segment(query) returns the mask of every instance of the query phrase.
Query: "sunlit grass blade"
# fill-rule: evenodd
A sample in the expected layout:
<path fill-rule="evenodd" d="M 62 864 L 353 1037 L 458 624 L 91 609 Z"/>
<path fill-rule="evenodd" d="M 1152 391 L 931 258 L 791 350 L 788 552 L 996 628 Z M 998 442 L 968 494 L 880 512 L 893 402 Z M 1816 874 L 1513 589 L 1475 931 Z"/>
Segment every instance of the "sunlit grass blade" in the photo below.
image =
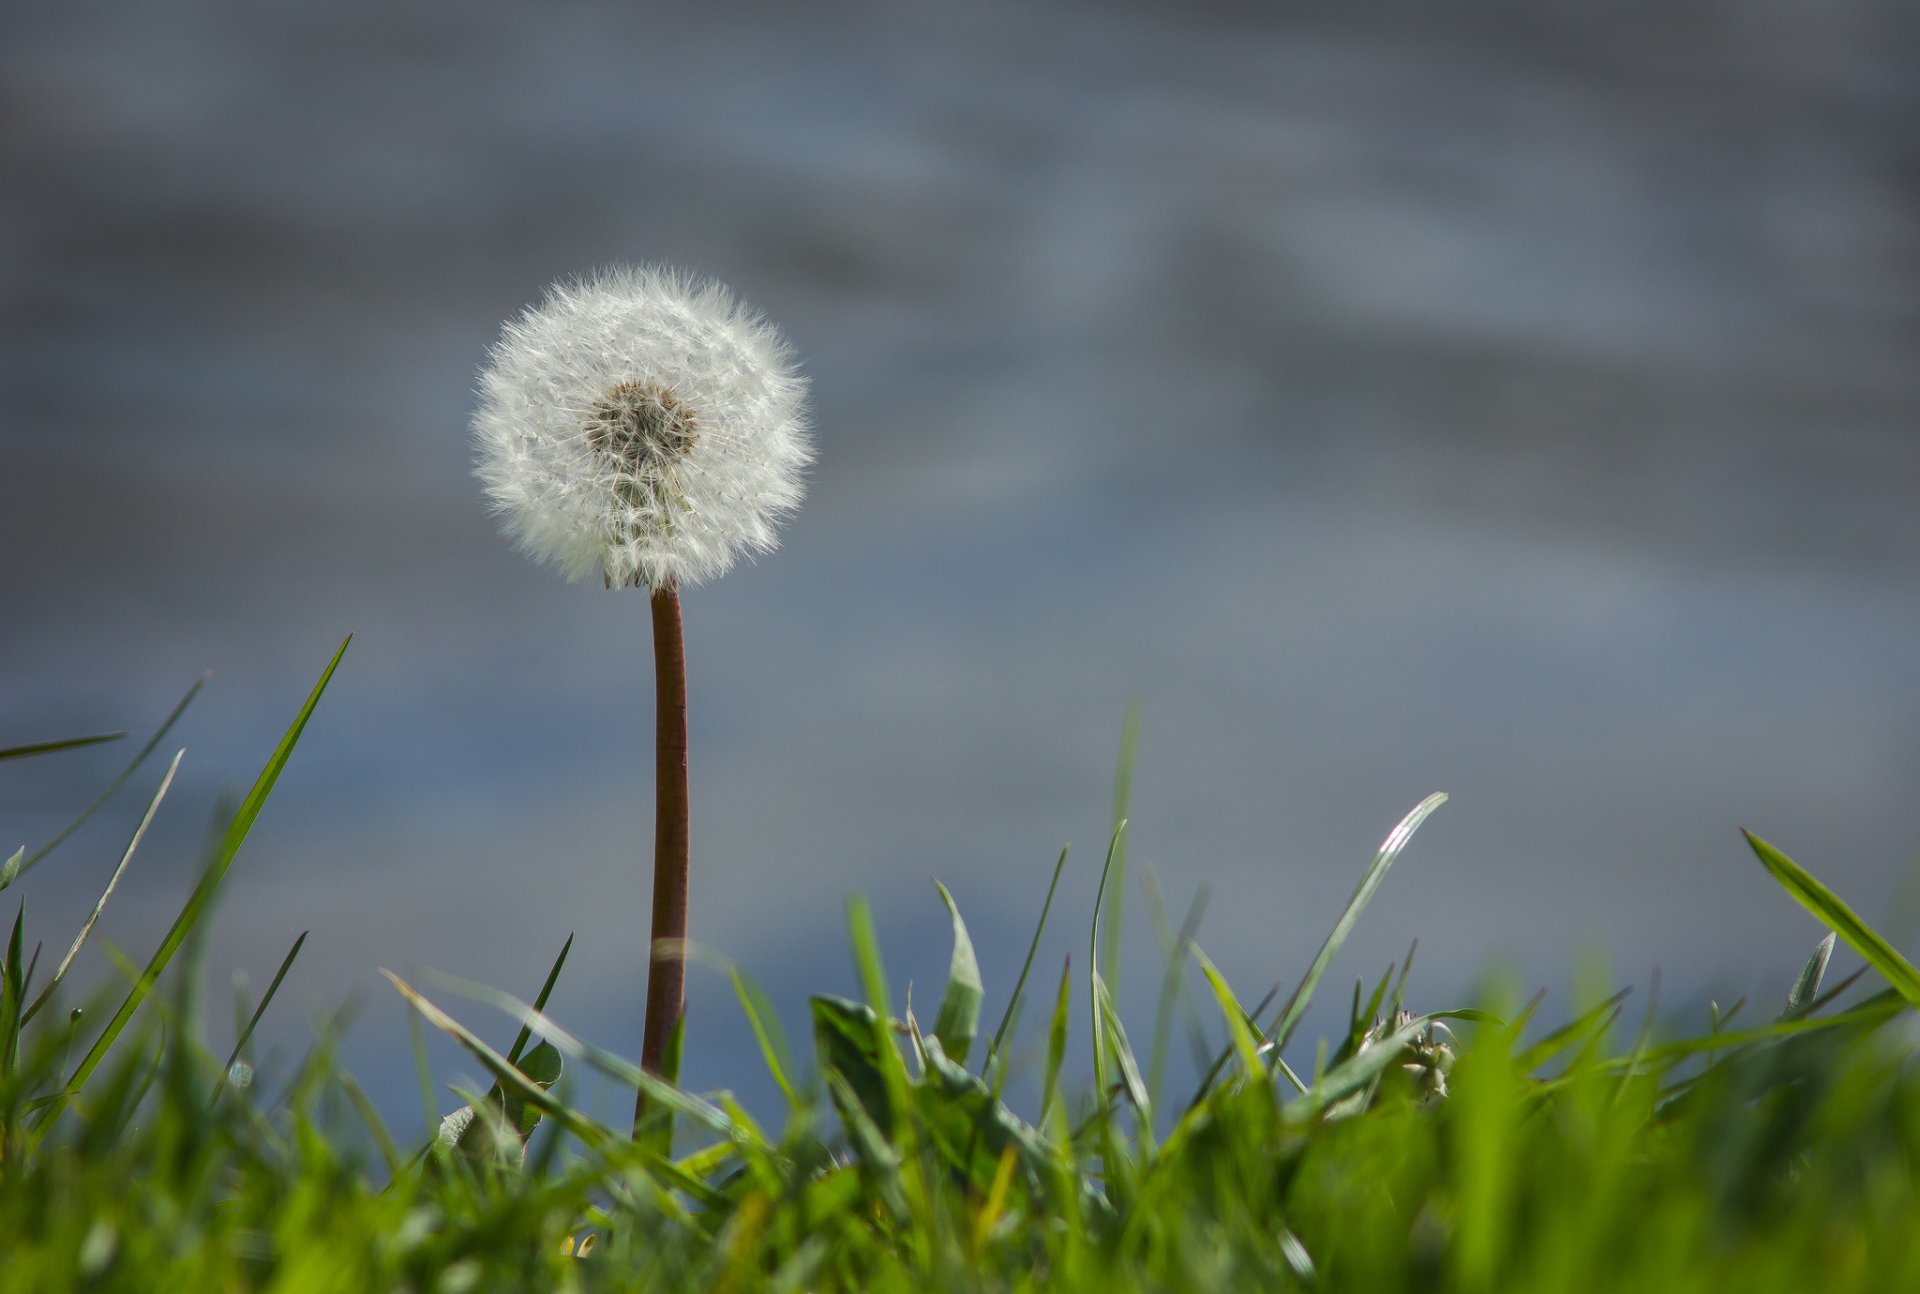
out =
<path fill-rule="evenodd" d="M 1387 836 L 1352 897 L 1321 946 L 1306 976 L 1288 997 L 1263 1045 L 1263 1051 L 1269 1051 L 1284 1065 L 1283 1052 L 1309 1005 L 1314 991 L 1386 873 L 1428 815 L 1448 800 L 1447 794 L 1435 792 L 1419 803 Z M 1197 1107 L 1233 1053 L 1231 1046 L 1218 1052 L 1203 1078 L 1189 1108 Z"/>
<path fill-rule="evenodd" d="M 244 1028 L 238 1035 L 232 1049 L 223 1066 L 214 1094 L 215 1100 L 224 1091 L 235 1064 L 241 1056 L 248 1042 L 304 945 L 310 931 L 302 931 L 284 957 L 269 985 Z"/>
<path fill-rule="evenodd" d="M 1016 1014 L 1048 917 L 1069 850 L 1063 846 L 1056 863 L 1032 938 L 1006 1009 L 993 1037 L 982 1065 L 983 1071 L 1000 1055 L 1005 1036 Z"/>
<path fill-rule="evenodd" d="M 1428 816 L 1448 799 L 1447 794 L 1436 792 L 1425 798 L 1389 833 L 1347 905 L 1323 942 L 1306 975 L 1284 1005 L 1270 1039 L 1276 1051 L 1284 1051 L 1305 1012 L 1321 979 L 1348 937 L 1385 875 Z"/>
<path fill-rule="evenodd" d="M 92 735 L 5 747 L 0 747 L 0 761 L 30 757 L 90 746 L 118 740 L 127 736 L 127 732 L 119 731 Z"/>
<path fill-rule="evenodd" d="M 1144 1144 L 1151 1142 L 1152 1112 L 1151 1099 L 1105 979 L 1095 972 L 1092 987 L 1103 1023 L 1103 1035 L 1119 1075 L 1122 1089 L 1139 1117 L 1141 1138 Z"/>
<path fill-rule="evenodd" d="M 64 828 L 21 863 L 17 875 L 29 871 L 76 831 L 117 793 L 160 745 L 207 682 L 210 675 L 204 673 L 190 687 L 152 736 L 120 773 Z"/>
<path fill-rule="evenodd" d="M 984 994 L 979 966 L 966 926 L 950 893 L 942 883 L 934 881 L 951 917 L 953 944 L 947 983 L 934 1023 L 934 1035 L 939 1038 L 945 1055 L 957 1064 L 964 1064 L 974 1038 Z"/>
<path fill-rule="evenodd" d="M 1251 1023 L 1225 979 L 1206 955 L 1197 949 L 1194 953 L 1221 1009 L 1227 1028 L 1231 1046 L 1249 1077 L 1263 1078 L 1265 1073 L 1259 1058 L 1259 1041 Z"/>
<path fill-rule="evenodd" d="M 94 907 L 49 981 L 26 1011 L 25 1019 L 29 1020 L 35 1016 L 61 982 L 98 921 L 150 825 L 175 776 L 185 753 L 184 748 L 176 753 L 131 838 L 120 861 Z"/>
<path fill-rule="evenodd" d="M 40 1114 L 41 1126 L 52 1120 L 81 1089 L 152 989 L 155 982 L 194 926 L 209 909 L 221 883 L 279 777 L 312 714 L 353 638 L 350 634 L 341 643 L 241 805 L 215 855 L 165 937 L 112 1019 L 108 1022 L 62 1089 Z"/>
<path fill-rule="evenodd" d="M 1863 921 L 1845 902 L 1783 853 L 1750 832 L 1742 832 L 1759 860 L 1789 894 L 1872 965 L 1908 1003 L 1920 1007 L 1920 971 Z"/>

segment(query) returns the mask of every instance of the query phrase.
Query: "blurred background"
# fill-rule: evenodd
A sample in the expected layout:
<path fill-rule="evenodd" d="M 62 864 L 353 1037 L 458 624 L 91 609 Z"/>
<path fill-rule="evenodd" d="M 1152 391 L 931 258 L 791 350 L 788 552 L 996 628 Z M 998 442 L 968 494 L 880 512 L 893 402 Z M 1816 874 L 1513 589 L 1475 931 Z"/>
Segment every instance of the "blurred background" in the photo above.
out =
<path fill-rule="evenodd" d="M 937 876 L 969 917 L 997 1019 L 1061 845 L 1073 845 L 1035 982 L 1084 947 L 1127 704 L 1142 705 L 1122 1007 L 1142 1041 L 1162 972 L 1137 883 L 1150 871 L 1176 917 L 1210 891 L 1199 940 L 1248 998 L 1299 976 L 1386 830 L 1427 791 L 1449 791 L 1337 962 L 1320 1028 L 1418 935 L 1415 1006 L 1453 1006 L 1496 967 L 1552 992 L 1542 1020 L 1564 1019 L 1583 963 L 1694 1013 L 1748 991 L 1768 1016 L 1821 931 L 1762 874 L 1736 829 L 1772 838 L 1912 950 L 1920 730 L 1920 13 L 1903 3 L 1421 6 L 927 5 L 168 3 L 113 11 L 33 0 L 8 10 L 0 54 L 0 744 L 128 727 L 132 741 L 0 767 L 0 847 L 40 844 L 106 783 L 202 670 L 214 676 L 177 731 L 183 772 L 103 923 L 102 937 L 143 958 L 184 900 L 222 795 L 243 794 L 343 633 L 359 635 L 233 873 L 204 961 L 217 1001 L 238 969 L 260 990 L 297 933 L 313 931 L 261 1040 L 291 1060 L 322 1013 L 361 998 L 345 1056 L 395 1118 L 418 1118 L 402 1008 L 375 972 L 444 970 L 530 996 L 569 931 L 578 937 L 554 1010 L 596 1042 L 637 1055 L 651 826 L 651 681 L 646 600 L 535 570 L 498 538 L 469 469 L 472 383 L 500 323 L 559 277 L 614 260 L 669 260 L 724 278 L 787 330 L 814 381 L 820 462 L 781 551 L 689 595 L 696 937 L 764 982 L 799 1036 L 808 992 L 855 992 L 843 908 L 855 890 L 874 902 L 894 982 L 936 1000 L 948 946 Z M 89 910 L 172 750 L 25 883 L 28 930 L 57 951 Z M 769 1094 L 725 979 L 692 978 L 688 1082 Z M 459 1013 L 504 1039 L 507 1022 L 470 1002 Z"/>

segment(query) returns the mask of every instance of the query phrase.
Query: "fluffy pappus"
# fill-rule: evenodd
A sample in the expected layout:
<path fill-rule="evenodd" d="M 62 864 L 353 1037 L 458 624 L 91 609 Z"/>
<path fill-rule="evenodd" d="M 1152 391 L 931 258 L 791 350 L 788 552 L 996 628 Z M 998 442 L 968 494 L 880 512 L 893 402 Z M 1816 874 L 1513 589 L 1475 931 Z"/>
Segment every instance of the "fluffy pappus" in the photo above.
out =
<path fill-rule="evenodd" d="M 552 286 L 544 299 L 504 325 L 479 381 L 479 404 L 472 418 L 477 473 L 508 537 L 526 553 L 577 580 L 599 572 L 608 586 L 658 589 L 696 584 L 724 573 L 738 557 L 774 549 L 778 525 L 800 502 L 812 449 L 805 406 L 806 384 L 781 333 L 722 284 L 662 267 L 616 267 Z"/>

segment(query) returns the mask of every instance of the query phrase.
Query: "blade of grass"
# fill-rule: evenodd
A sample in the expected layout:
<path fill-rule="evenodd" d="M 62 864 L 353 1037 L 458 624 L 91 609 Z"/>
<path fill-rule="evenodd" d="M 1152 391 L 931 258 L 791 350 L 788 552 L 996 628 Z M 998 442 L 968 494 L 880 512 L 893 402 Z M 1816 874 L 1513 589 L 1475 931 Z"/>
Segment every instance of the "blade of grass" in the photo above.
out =
<path fill-rule="evenodd" d="M 946 987 L 936 1015 L 934 1031 L 947 1057 L 957 1064 L 964 1064 L 975 1035 L 984 994 L 978 963 L 966 926 L 949 891 L 936 879 L 935 884 L 952 920 L 953 948 Z"/>
<path fill-rule="evenodd" d="M 571 931 L 549 971 L 533 1003 L 535 1011 L 544 1011 L 550 996 L 568 956 L 574 937 Z M 531 1038 L 531 1027 L 523 1023 L 507 1056 L 508 1063 L 518 1065 L 522 1052 Z"/>
<path fill-rule="evenodd" d="M 1836 934 L 1830 931 L 1817 945 L 1815 950 L 1804 965 L 1791 989 L 1781 1019 L 1799 1019 L 1809 1013 L 1819 993 L 1819 989 L 1836 943 Z"/>
<path fill-rule="evenodd" d="M 120 861 L 92 911 L 48 983 L 28 1008 L 23 1020 L 30 1020 L 36 1015 L 65 975 L 93 929 L 142 840 L 170 786 L 185 753 L 184 747 L 175 756 L 133 834 Z"/>
<path fill-rule="evenodd" d="M 381 972 L 426 1021 L 450 1035 L 481 1063 L 503 1087 L 513 1089 L 522 1100 L 538 1109 L 589 1147 L 598 1147 L 614 1137 L 610 1131 L 569 1107 L 511 1064 L 499 1053 L 394 974 L 383 968 Z M 485 1101 L 474 1101 L 476 1117 L 481 1116 Z M 654 1084 L 664 1089 L 668 1086 L 648 1074 Z"/>
<path fill-rule="evenodd" d="M 1000 1023 L 996 1030 L 982 1066 L 983 1070 L 1000 1054 L 1002 1045 L 1023 993 L 1050 910 L 1068 853 L 1068 848 L 1063 846 L 1053 871 L 1041 912 L 1019 975 Z"/>
<path fill-rule="evenodd" d="M 310 932 L 302 931 L 288 951 L 244 1029 L 239 1035 L 224 1065 L 213 1095 L 216 1101 L 225 1088 L 232 1070 L 301 949 Z"/>
<path fill-rule="evenodd" d="M 1761 863 L 1793 898 L 1825 924 L 1876 969 L 1908 1003 L 1920 1008 L 1920 972 L 1834 893 L 1773 846 L 1749 832 L 1742 832 Z"/>
<path fill-rule="evenodd" d="M 125 731 L 114 732 L 0 748 L 0 761 L 29 757 L 89 746 L 118 740 L 128 736 Z"/>
<path fill-rule="evenodd" d="M 1706 1035 L 1663 1044 L 1650 1048 L 1637 1059 L 1656 1066 L 1703 1052 L 1726 1050 L 1774 1041 L 1798 1035 L 1854 1026 L 1875 1027 L 1912 1008 L 1896 990 L 1887 989 L 1842 1012 L 1831 1015 L 1779 1021 L 1737 1032 Z M 1603 1063 L 1601 1069 L 1619 1069 L 1635 1057 L 1621 1057 Z"/>
<path fill-rule="evenodd" d="M 1064 1060 L 1068 1034 L 1070 995 L 1071 962 L 1070 956 L 1065 959 L 1055 1005 L 1049 1026 L 1046 1063 L 1043 1079 L 1040 1122 L 1044 1124 L 1056 1098 L 1059 1076 Z"/>
<path fill-rule="evenodd" d="M 397 1178 L 405 1166 L 397 1147 L 372 1101 L 362 1086 L 350 1073 L 342 1068 L 335 1078 L 373 1137 L 387 1168 L 389 1178 Z"/>
<path fill-rule="evenodd" d="M 209 909 L 221 883 L 286 764 L 307 723 L 352 640 L 349 634 L 341 643 L 242 804 L 210 864 L 137 982 L 56 1097 L 40 1114 L 39 1128 L 48 1124 L 81 1089 L 147 996 L 161 973 L 194 926 Z"/>
<path fill-rule="evenodd" d="M 1311 1090 L 1304 1096 L 1283 1107 L 1287 1120 L 1296 1124 L 1315 1117 L 1344 1098 L 1366 1087 L 1389 1066 L 1400 1060 L 1407 1045 L 1416 1039 L 1436 1016 L 1421 1016 L 1369 1046 L 1350 1059 L 1317 1075 Z"/>
<path fill-rule="evenodd" d="M 855 894 L 848 902 L 848 921 L 855 954 L 856 968 L 869 1004 L 880 1017 L 883 1026 L 890 1013 L 890 996 L 870 908 L 863 896 Z"/>
<path fill-rule="evenodd" d="M 159 746 L 210 678 L 210 674 L 203 674 L 188 690 L 153 735 L 128 764 L 68 825 L 26 859 L 15 875 L 24 875 L 77 830 L 125 784 Z"/>
<path fill-rule="evenodd" d="M 1327 936 L 1306 975 L 1288 1000 L 1270 1038 L 1276 1051 L 1283 1051 L 1305 1013 L 1316 987 L 1349 935 L 1385 875 L 1428 816 L 1448 799 L 1446 793 L 1434 793 L 1425 798 L 1389 833 L 1338 920 Z"/>
<path fill-rule="evenodd" d="M 415 1075 L 428 1145 L 420 1153 L 424 1155 L 437 1135 L 441 1121 L 426 1040 L 419 1014 L 409 1012 L 407 1018 Z"/>
<path fill-rule="evenodd" d="M 1089 940 L 1089 974 L 1091 1034 L 1096 1091 L 1104 1102 L 1107 1092 L 1105 1024 L 1097 985 L 1101 979 L 1099 964 L 1101 918 L 1104 907 L 1104 898 L 1116 858 L 1121 850 L 1127 823 L 1123 820 L 1115 825 L 1097 888 Z"/>
<path fill-rule="evenodd" d="M 1174 1014 L 1186 1002 L 1184 976 L 1187 949 L 1191 948 L 1211 892 L 1204 884 L 1198 887 L 1180 926 L 1176 932 L 1168 920 L 1164 900 L 1152 871 L 1148 869 L 1141 872 L 1143 893 L 1165 964 L 1160 993 L 1156 1008 L 1148 1065 L 1147 1089 L 1157 1108 L 1162 1096 Z"/>
<path fill-rule="evenodd" d="M 1632 991 L 1630 986 L 1621 990 L 1588 1010 L 1575 1019 L 1552 1031 L 1520 1053 L 1514 1062 L 1517 1072 L 1530 1073 L 1570 1048 L 1608 1028 L 1619 1013 L 1619 1008 Z"/>
<path fill-rule="evenodd" d="M 1141 706 L 1137 700 L 1129 705 L 1123 725 L 1121 748 L 1115 779 L 1111 825 L 1119 847 L 1109 860 L 1114 874 L 1112 909 L 1106 913 L 1105 939 L 1099 953 L 1098 969 L 1107 983 L 1117 983 L 1119 976 L 1127 869 L 1127 844 L 1119 829 L 1129 819 L 1131 792 L 1140 732 Z"/>
<path fill-rule="evenodd" d="M 773 1014 L 762 993 L 736 968 L 729 968 L 729 975 L 736 995 L 747 1018 L 769 1073 L 794 1111 L 802 1110 L 804 1104 L 787 1076 L 781 1048 L 769 1023 Z"/>
<path fill-rule="evenodd" d="M 1306 975 L 1287 1000 L 1267 1038 L 1266 1046 L 1279 1058 L 1306 1011 L 1314 991 L 1387 872 L 1424 820 L 1449 797 L 1437 791 L 1423 799 L 1387 836 L 1337 922 L 1326 937 Z M 1219 1052 L 1201 1082 L 1189 1107 L 1198 1105 L 1232 1054 L 1230 1047 Z"/>
<path fill-rule="evenodd" d="M 581 1040 L 544 1013 L 510 994 L 455 977 L 439 975 L 434 978 L 455 991 L 500 1010 L 538 1032 L 559 1051 L 578 1058 L 629 1088 L 646 1087 L 650 1099 L 696 1120 L 726 1136 L 740 1140 L 743 1131 L 718 1107 L 642 1070 L 638 1065 Z M 470 1033 L 390 971 L 381 971 L 416 1008 L 429 1007 L 421 1013 L 437 1027 L 445 1029 L 442 1019 L 455 1026 L 447 1031 L 457 1038 Z"/>
<path fill-rule="evenodd" d="M 22 1005 L 26 998 L 28 977 L 22 968 L 24 902 L 17 907 L 16 919 L 8 942 L 3 965 L 0 965 L 0 1075 L 11 1077 L 15 1070 L 20 1029 L 24 1022 Z"/>
<path fill-rule="evenodd" d="M 1259 1060 L 1259 1042 L 1246 1014 L 1225 979 L 1207 956 L 1196 948 L 1194 954 L 1211 987 L 1226 1023 L 1231 1046 L 1249 1077 L 1262 1077 L 1265 1071 Z"/>

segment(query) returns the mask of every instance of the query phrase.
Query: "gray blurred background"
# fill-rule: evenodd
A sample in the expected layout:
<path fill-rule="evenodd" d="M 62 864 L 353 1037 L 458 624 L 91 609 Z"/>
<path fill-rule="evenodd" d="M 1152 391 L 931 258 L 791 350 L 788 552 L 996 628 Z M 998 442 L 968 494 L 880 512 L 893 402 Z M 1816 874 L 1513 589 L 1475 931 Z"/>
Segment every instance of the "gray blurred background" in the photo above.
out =
<path fill-rule="evenodd" d="M 359 636 L 233 874 L 206 958 L 217 994 L 241 967 L 259 990 L 298 931 L 313 932 L 262 1038 L 290 1060 L 319 1012 L 364 995 L 346 1058 L 397 1117 L 417 1119 L 402 1010 L 375 970 L 439 968 L 529 995 L 566 934 L 579 936 L 555 1012 L 603 1045 L 636 1054 L 650 839 L 651 688 L 645 599 L 561 582 L 500 541 L 469 472 L 471 385 L 498 324 L 558 277 L 613 260 L 664 259 L 723 277 L 787 329 L 815 383 L 820 463 L 782 551 L 689 596 L 697 937 L 765 982 L 797 1033 L 809 991 L 853 991 L 843 904 L 870 895 L 895 979 L 933 1001 L 947 954 L 937 875 L 969 916 L 997 1015 L 1061 844 L 1074 844 L 1037 981 L 1084 944 L 1125 706 L 1143 706 L 1132 853 L 1180 914 L 1202 886 L 1214 895 L 1199 940 L 1249 998 L 1300 973 L 1384 832 L 1428 790 L 1450 791 L 1336 965 L 1334 998 L 1421 938 L 1416 1004 L 1451 1006 L 1494 966 L 1555 993 L 1542 1018 L 1564 1017 L 1573 969 L 1603 949 L 1621 983 L 1661 968 L 1670 1005 L 1755 992 L 1766 1014 L 1821 931 L 1765 879 L 1736 828 L 1770 836 L 1912 948 L 1920 610 L 1920 14 L 1902 3 L 1420 6 L 394 4 L 81 6 L 33 0 L 0 24 L 0 744 L 124 726 L 142 740 L 202 669 L 215 677 L 179 729 L 183 773 L 102 927 L 105 939 L 144 957 L 185 896 L 220 795 L 243 792 L 343 633 Z M 88 908 L 165 765 L 163 759 L 24 885 L 29 929 L 57 952 Z M 0 846 L 43 841 L 125 762 L 133 743 L 0 766 Z M 694 974 L 688 1081 L 768 1092 L 723 978 Z M 1136 902 L 1121 997 L 1137 1038 L 1148 1032 L 1160 962 Z"/>

